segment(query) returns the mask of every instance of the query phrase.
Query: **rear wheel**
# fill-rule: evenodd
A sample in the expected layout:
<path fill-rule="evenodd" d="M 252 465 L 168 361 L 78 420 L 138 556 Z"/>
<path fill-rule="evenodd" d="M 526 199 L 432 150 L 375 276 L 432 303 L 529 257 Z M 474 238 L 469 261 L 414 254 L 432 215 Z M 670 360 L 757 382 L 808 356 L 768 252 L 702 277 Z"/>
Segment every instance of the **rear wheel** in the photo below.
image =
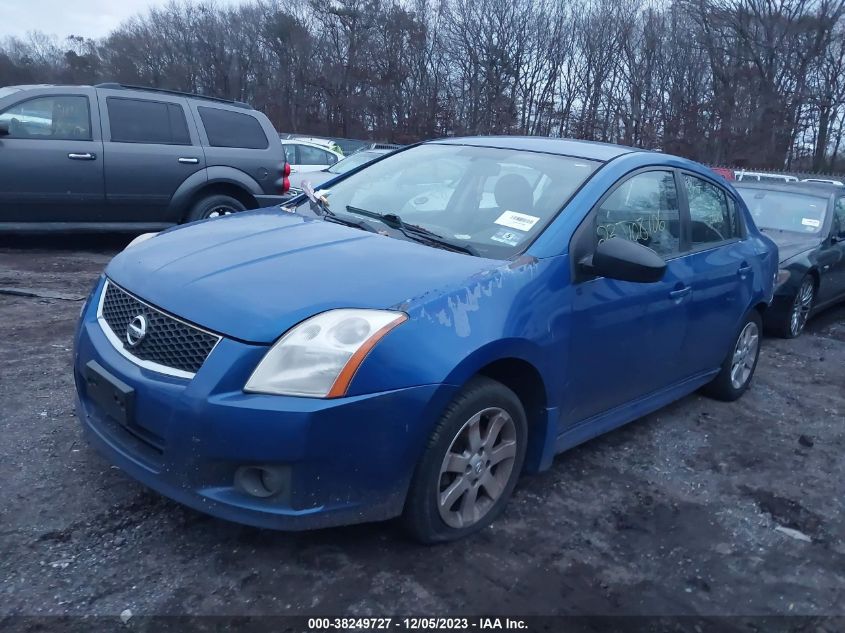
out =
<path fill-rule="evenodd" d="M 753 376 L 759 357 L 762 323 L 760 315 L 756 310 L 752 310 L 747 317 L 737 336 L 729 354 L 723 363 L 720 371 L 712 382 L 705 386 L 702 391 L 707 395 L 716 399 L 726 401 L 732 401 L 738 399 L 747 389 Z"/>
<path fill-rule="evenodd" d="M 219 217 L 246 210 L 246 206 L 241 202 L 235 198 L 224 194 L 215 194 L 200 199 L 193 206 L 187 215 L 185 221 L 189 222 Z"/>
<path fill-rule="evenodd" d="M 453 540 L 477 531 L 490 524 L 503 510 L 516 484 L 524 460 L 527 436 L 527 422 L 521 402 L 512 391 L 500 383 L 484 377 L 478 377 L 469 383 L 457 398 L 450 404 L 432 435 L 415 473 L 406 503 L 403 520 L 409 532 L 416 538 L 425 543 Z"/>
<path fill-rule="evenodd" d="M 796 338 L 803 332 L 812 310 L 815 297 L 815 283 L 811 276 L 807 275 L 802 280 L 792 302 L 787 309 L 782 309 L 771 322 L 771 328 L 773 333 L 783 338 Z"/>

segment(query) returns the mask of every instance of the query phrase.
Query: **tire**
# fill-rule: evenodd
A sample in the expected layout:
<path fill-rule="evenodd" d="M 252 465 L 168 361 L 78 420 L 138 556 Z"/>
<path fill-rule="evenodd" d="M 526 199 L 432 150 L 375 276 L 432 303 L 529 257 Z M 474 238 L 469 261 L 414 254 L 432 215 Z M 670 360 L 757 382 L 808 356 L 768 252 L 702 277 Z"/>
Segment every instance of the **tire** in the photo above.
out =
<path fill-rule="evenodd" d="M 185 222 L 191 222 L 229 214 L 246 210 L 246 206 L 241 202 L 235 198 L 224 194 L 216 194 L 204 197 L 194 204 L 186 216 Z"/>
<path fill-rule="evenodd" d="M 750 384 L 759 359 L 760 343 L 762 332 L 762 320 L 758 310 L 752 310 L 747 316 L 735 339 L 730 351 L 722 365 L 720 371 L 714 379 L 702 389 L 704 394 L 715 399 L 725 401 L 734 401 L 741 397 Z"/>
<path fill-rule="evenodd" d="M 806 275 L 801 281 L 791 302 L 779 308 L 768 324 L 772 333 L 779 337 L 788 339 L 797 338 L 803 332 L 812 310 L 815 299 L 815 283 L 812 275 Z"/>
<path fill-rule="evenodd" d="M 523 406 L 515 393 L 497 381 L 484 377 L 477 377 L 470 381 L 446 409 L 430 438 L 412 479 L 402 519 L 407 531 L 419 541 L 427 544 L 458 539 L 480 530 L 492 522 L 501 514 L 518 480 L 525 456 L 527 440 L 527 421 Z M 495 427 L 494 437 L 488 436 Z M 476 437 L 473 428 L 479 430 Z"/>

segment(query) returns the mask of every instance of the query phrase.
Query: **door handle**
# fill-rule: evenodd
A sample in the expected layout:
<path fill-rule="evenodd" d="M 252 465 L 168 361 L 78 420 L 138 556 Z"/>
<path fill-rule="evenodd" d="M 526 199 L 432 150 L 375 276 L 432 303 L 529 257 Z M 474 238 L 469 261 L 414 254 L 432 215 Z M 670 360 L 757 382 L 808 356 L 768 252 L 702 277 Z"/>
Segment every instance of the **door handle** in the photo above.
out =
<path fill-rule="evenodd" d="M 751 272 L 752 268 L 748 264 L 744 263 L 739 267 L 739 268 L 737 272 L 738 275 L 743 278 L 749 273 Z"/>
<path fill-rule="evenodd" d="M 200 163 L 198 158 L 190 157 L 179 157 L 178 162 L 182 164 L 196 164 Z"/>
<path fill-rule="evenodd" d="M 669 293 L 670 298 L 677 301 L 683 298 L 689 294 L 692 290 L 691 286 L 687 286 L 682 288 L 671 291 Z"/>
<path fill-rule="evenodd" d="M 69 153 L 68 158 L 72 160 L 96 160 L 96 154 L 90 153 Z"/>

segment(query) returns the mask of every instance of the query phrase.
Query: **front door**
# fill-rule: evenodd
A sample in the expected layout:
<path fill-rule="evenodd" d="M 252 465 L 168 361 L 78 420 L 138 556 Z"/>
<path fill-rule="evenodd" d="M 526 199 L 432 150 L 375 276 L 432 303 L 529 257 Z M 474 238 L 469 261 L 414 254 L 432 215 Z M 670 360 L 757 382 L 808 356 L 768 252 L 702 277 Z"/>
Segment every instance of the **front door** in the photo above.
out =
<path fill-rule="evenodd" d="M 0 222 L 29 223 L 94 221 L 99 219 L 104 207 L 102 144 L 96 117 L 92 121 L 91 104 L 88 95 L 81 91 L 31 97 L 6 107 L 0 114 L 0 120 L 8 125 L 9 133 L 0 137 Z"/>
<path fill-rule="evenodd" d="M 594 246 L 604 239 L 628 239 L 649 247 L 667 260 L 667 271 L 663 280 L 655 283 L 635 283 L 599 277 L 583 281 L 575 286 L 571 318 L 571 360 L 567 381 L 569 402 L 564 403 L 564 421 L 570 426 L 679 382 L 687 373 L 679 358 L 686 336 L 690 297 L 690 271 L 681 254 L 679 199 L 673 172 L 668 170 L 641 172 L 623 180 L 585 221 Z"/>

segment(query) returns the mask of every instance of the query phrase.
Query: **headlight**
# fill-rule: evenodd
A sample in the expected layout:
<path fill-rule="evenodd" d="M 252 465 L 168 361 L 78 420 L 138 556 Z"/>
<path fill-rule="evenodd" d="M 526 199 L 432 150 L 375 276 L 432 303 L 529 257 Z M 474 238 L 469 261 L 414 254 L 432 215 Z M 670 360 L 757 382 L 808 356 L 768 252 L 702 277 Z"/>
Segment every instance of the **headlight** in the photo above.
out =
<path fill-rule="evenodd" d="M 153 237 L 159 233 L 154 232 L 150 232 L 139 235 L 132 240 L 130 242 L 123 250 L 127 250 L 132 247 L 140 244 Z"/>
<path fill-rule="evenodd" d="M 390 331 L 409 318 L 404 313 L 391 311 L 358 309 L 335 309 L 316 315 L 293 327 L 268 351 L 246 383 L 244 391 L 257 393 L 319 397 L 337 397 L 344 396 L 358 367 L 375 344 Z"/>
<path fill-rule="evenodd" d="M 788 281 L 791 275 L 790 270 L 782 269 L 777 272 L 774 285 L 776 289 L 781 286 Z"/>

